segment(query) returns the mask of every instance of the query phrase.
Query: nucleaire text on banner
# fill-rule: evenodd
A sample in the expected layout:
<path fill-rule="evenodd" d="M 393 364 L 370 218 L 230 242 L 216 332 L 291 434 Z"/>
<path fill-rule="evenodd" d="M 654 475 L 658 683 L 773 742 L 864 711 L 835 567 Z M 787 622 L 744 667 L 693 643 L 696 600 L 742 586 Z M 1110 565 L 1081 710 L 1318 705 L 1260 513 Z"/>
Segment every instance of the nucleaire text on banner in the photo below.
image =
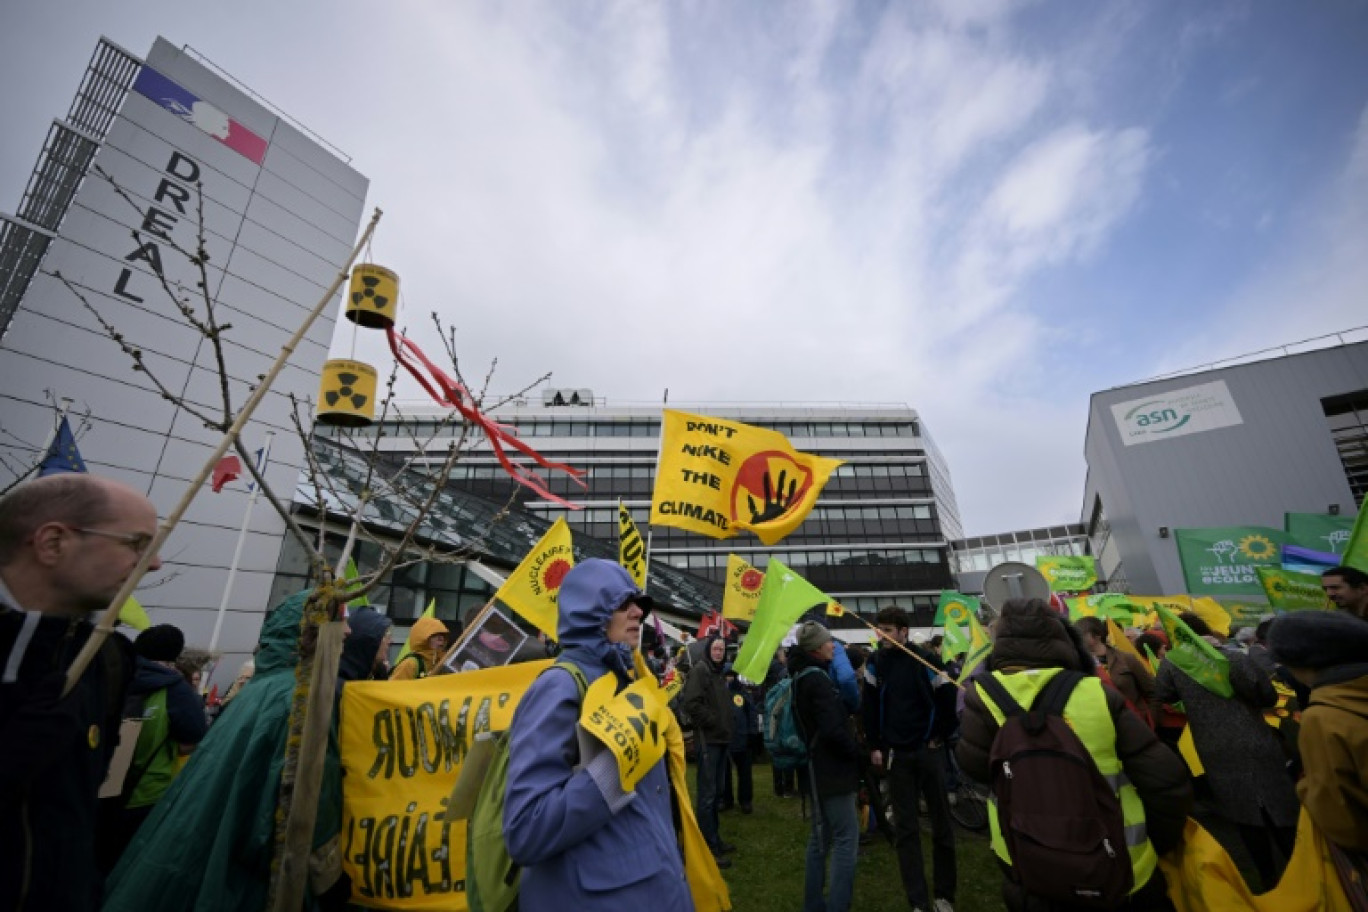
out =
<path fill-rule="evenodd" d="M 661 452 L 653 495 L 650 523 L 679 528 L 716 539 L 733 537 L 741 531 L 753 531 L 766 546 L 776 543 L 792 532 L 810 512 L 829 477 L 843 462 L 796 451 L 780 433 L 735 421 L 665 410 Z"/>
<path fill-rule="evenodd" d="M 1196 529 L 1175 529 L 1174 533 L 1188 593 L 1207 595 L 1262 595 L 1263 591 L 1255 571 L 1257 566 L 1279 566 L 1281 559 L 1280 546 L 1285 542 L 1286 534 L 1280 530 L 1262 527 L 1224 527 Z"/>
<path fill-rule="evenodd" d="M 723 599 L 723 617 L 735 620 L 750 621 L 755 615 L 765 574 L 735 554 L 729 554 L 727 565 Z"/>
<path fill-rule="evenodd" d="M 344 869 L 351 879 L 353 900 L 368 908 L 402 910 L 465 910 L 465 822 L 445 819 L 446 803 L 476 733 L 507 730 L 520 697 L 549 662 L 544 661 L 409 681 L 353 682 L 342 692 L 339 736 L 343 774 L 343 811 L 340 844 Z"/>
<path fill-rule="evenodd" d="M 647 572 L 645 546 L 630 513 L 620 500 L 618 505 L 619 523 L 619 562 L 630 574 L 637 587 L 644 590 Z"/>
<path fill-rule="evenodd" d="M 570 528 L 563 517 L 558 519 L 505 581 L 496 594 L 499 599 L 540 630 L 553 638 L 558 637 L 558 594 L 562 581 L 574 564 L 573 552 Z"/>
<path fill-rule="evenodd" d="M 1097 581 L 1097 577 L 1094 557 L 1084 556 L 1039 555 L 1036 559 L 1036 566 L 1049 584 L 1051 592 L 1082 592 L 1090 589 Z"/>

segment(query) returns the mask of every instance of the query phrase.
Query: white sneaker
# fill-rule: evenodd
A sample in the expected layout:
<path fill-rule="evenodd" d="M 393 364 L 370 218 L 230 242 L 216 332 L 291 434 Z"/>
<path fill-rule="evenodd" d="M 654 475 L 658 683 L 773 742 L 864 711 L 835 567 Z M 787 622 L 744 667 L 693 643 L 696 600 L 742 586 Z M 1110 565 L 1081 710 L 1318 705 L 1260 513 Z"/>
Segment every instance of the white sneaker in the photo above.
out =
<path fill-rule="evenodd" d="M 933 912 L 954 912 L 951 902 L 942 898 L 936 898 L 933 903 Z"/>

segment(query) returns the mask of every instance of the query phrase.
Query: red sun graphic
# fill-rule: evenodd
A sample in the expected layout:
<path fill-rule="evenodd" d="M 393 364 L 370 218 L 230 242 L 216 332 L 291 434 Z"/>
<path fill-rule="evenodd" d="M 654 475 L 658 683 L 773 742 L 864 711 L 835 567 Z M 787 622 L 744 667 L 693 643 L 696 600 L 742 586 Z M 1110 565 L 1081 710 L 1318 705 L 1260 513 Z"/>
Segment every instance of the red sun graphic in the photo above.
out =
<path fill-rule="evenodd" d="M 744 591 L 749 592 L 753 592 L 759 589 L 763 583 L 763 573 L 753 568 L 743 572 L 739 581 L 740 588 Z"/>
<path fill-rule="evenodd" d="M 735 521 L 757 524 L 775 521 L 781 518 L 804 499 L 814 482 L 811 470 L 795 461 L 790 455 L 781 451 L 763 451 L 750 456 L 739 468 L 731 494 L 731 518 Z"/>
<path fill-rule="evenodd" d="M 543 571 L 542 582 L 545 588 L 550 591 L 559 590 L 564 578 L 571 568 L 571 564 L 563 559 L 555 559 L 549 563 Z"/>

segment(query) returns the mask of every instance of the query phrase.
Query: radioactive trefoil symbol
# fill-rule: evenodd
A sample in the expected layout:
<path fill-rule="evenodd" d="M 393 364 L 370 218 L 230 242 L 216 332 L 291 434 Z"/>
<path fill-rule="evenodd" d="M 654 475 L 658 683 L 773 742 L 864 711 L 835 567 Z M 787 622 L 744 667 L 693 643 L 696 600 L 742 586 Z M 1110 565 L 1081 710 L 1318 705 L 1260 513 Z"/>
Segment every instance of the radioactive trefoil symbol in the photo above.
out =
<path fill-rule="evenodd" d="M 659 733 L 658 724 L 644 711 L 645 701 L 640 695 L 629 693 L 625 695 L 626 701 L 638 711 L 637 715 L 628 717 L 627 721 L 633 728 L 639 738 L 644 738 L 648 729 L 653 743 L 659 741 Z"/>
<path fill-rule="evenodd" d="M 324 393 L 324 398 L 329 406 L 335 406 L 340 399 L 346 398 L 351 400 L 353 408 L 360 409 L 365 405 L 367 398 L 364 394 L 356 393 L 352 386 L 360 379 L 358 375 L 350 373 L 338 373 L 337 378 L 342 385 L 336 390 L 329 390 Z"/>
<path fill-rule="evenodd" d="M 369 299 L 376 310 L 383 310 L 389 304 L 389 299 L 385 296 L 376 293 L 375 289 L 380 283 L 380 279 L 372 276 L 361 276 L 361 282 L 365 289 L 358 292 L 354 291 L 351 296 L 353 305 L 358 305 L 364 300 Z"/>

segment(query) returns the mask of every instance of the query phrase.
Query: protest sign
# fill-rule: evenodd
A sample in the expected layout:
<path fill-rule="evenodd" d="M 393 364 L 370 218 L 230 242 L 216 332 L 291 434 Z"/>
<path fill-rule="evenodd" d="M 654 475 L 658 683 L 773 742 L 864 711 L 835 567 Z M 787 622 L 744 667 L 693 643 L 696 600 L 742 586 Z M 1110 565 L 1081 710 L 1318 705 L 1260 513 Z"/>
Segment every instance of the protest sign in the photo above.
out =
<path fill-rule="evenodd" d="M 545 661 L 410 681 L 349 683 L 342 693 L 339 733 L 343 779 L 343 812 L 340 844 L 344 869 L 352 881 L 353 900 L 369 908 L 400 910 L 465 910 L 465 822 L 451 819 L 447 809 L 451 791 L 477 732 L 507 730 L 520 697 L 550 661 Z"/>

